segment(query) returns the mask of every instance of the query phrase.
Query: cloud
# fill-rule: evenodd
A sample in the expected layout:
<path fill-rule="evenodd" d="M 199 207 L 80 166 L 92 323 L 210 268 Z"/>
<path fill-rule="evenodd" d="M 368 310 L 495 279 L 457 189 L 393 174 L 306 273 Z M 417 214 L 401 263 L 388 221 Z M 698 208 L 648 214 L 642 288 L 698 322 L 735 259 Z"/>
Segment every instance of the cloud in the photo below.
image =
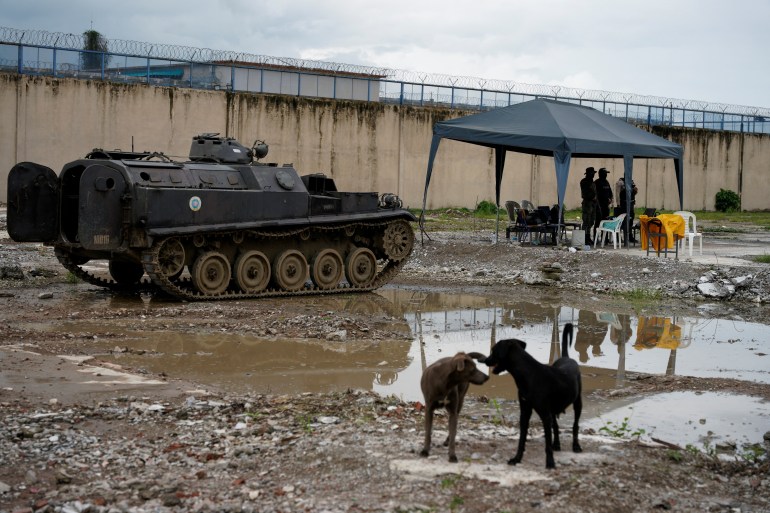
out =
<path fill-rule="evenodd" d="M 3 7 L 3 26 L 79 34 L 92 27 L 111 39 L 206 48 L 272 56 L 322 60 L 431 73 L 573 87 L 740 104 L 766 105 L 770 79 L 763 54 L 770 45 L 770 33 L 765 26 L 770 16 L 770 1 L 748 0 L 728 5 L 720 0 L 650 0 L 619 4 L 610 0 L 585 0 L 577 4 L 568 0 L 487 0 L 473 4 L 453 0 L 393 1 L 386 3 L 366 3 L 347 0 L 289 0 L 281 2 L 261 0 L 138 0 L 120 3 L 91 0 L 39 0 L 9 3 Z"/>

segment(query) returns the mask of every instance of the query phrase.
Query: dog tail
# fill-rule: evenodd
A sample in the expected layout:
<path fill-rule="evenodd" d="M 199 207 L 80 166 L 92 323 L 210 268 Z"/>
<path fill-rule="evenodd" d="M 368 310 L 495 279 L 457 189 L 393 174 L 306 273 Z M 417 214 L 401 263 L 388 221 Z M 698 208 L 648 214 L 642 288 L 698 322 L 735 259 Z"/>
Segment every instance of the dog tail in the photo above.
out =
<path fill-rule="evenodd" d="M 476 360 L 481 363 L 485 363 L 487 356 L 483 354 L 476 352 L 471 352 L 466 354 L 468 355 L 468 356 Z"/>
<path fill-rule="evenodd" d="M 568 357 L 568 345 L 571 346 L 573 337 L 573 323 L 567 323 L 564 328 L 562 338 L 562 352 L 561 357 Z"/>

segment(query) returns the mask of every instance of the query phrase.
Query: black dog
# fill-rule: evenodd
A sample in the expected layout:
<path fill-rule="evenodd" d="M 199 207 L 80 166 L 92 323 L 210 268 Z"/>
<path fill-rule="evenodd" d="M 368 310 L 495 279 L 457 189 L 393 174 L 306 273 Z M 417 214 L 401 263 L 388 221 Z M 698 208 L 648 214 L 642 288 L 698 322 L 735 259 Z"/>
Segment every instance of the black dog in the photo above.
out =
<path fill-rule="evenodd" d="M 573 452 L 582 452 L 578 439 L 579 419 L 582 409 L 582 389 L 580 372 L 577 362 L 568 356 L 568 344 L 572 344 L 573 325 L 569 323 L 564 327 L 562 339 L 562 356 L 550 366 L 540 363 L 525 351 L 526 343 L 517 339 L 505 339 L 496 343 L 489 357 L 478 360 L 487 364 L 495 375 L 507 370 L 513 377 L 518 389 L 520 408 L 520 435 L 517 453 L 507 464 L 515 465 L 521 461 L 524 453 L 529 423 L 533 408 L 543 422 L 545 434 L 546 468 L 555 468 L 553 450 L 560 450 L 559 430 L 556 418 L 571 404 L 574 410 L 573 439 Z"/>
<path fill-rule="evenodd" d="M 486 382 L 490 377 L 478 370 L 473 359 L 485 358 L 481 353 L 458 353 L 452 357 L 446 357 L 436 361 L 424 370 L 421 380 L 421 387 L 425 400 L 425 435 L 424 446 L 420 454 L 424 457 L 428 457 L 431 444 L 431 440 L 433 416 L 435 409 L 441 406 L 445 406 L 449 414 L 449 432 L 444 444 L 449 446 L 449 462 L 458 462 L 455 453 L 455 439 L 459 414 L 463 405 L 465 395 L 471 383 L 480 385 Z"/>

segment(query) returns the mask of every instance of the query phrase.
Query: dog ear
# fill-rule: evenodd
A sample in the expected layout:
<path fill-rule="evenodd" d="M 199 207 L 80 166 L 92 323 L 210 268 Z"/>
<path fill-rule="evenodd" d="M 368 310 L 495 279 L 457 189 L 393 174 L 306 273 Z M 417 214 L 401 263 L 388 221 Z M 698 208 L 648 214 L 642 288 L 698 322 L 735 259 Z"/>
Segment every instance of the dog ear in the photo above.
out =
<path fill-rule="evenodd" d="M 515 341 L 517 342 L 522 349 L 526 349 L 526 342 L 516 339 Z"/>
<path fill-rule="evenodd" d="M 465 367 L 465 361 L 467 357 L 468 356 L 463 353 L 458 353 L 453 359 L 455 363 L 455 369 L 458 371 L 463 371 Z"/>

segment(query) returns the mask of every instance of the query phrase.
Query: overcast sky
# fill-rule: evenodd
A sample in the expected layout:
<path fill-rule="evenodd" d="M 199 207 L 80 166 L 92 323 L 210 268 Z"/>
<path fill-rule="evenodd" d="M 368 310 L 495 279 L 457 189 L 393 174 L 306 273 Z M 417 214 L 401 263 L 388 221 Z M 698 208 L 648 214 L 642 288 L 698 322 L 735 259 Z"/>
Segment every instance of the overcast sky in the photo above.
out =
<path fill-rule="evenodd" d="M 115 2 L 101 0 L 0 0 L 0 27 L 79 34 L 92 28 L 108 38 L 225 50 L 282 57 L 312 59 L 434 73 L 553 85 L 748 106 L 770 107 L 770 1 L 766 0 L 480 0 L 474 1 L 394 0 L 378 1 L 326 0 L 320 1 L 242 0 L 142 0 Z"/>

